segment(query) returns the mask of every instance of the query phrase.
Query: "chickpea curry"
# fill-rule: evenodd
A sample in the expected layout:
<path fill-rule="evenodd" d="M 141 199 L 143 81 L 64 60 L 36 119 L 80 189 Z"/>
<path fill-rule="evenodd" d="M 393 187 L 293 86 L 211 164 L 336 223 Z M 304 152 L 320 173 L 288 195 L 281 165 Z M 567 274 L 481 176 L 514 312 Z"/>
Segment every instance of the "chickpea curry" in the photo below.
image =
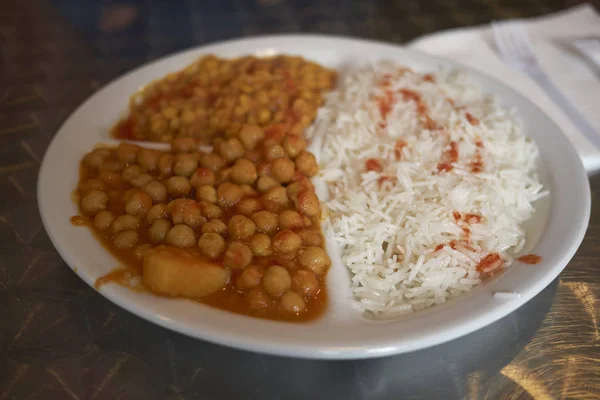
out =
<path fill-rule="evenodd" d="M 192 298 L 222 309 L 263 318 L 302 322 L 317 317 L 326 306 L 325 277 L 331 262 L 326 252 L 320 227 L 321 207 L 310 179 L 319 169 L 314 155 L 307 151 L 303 131 L 311 123 L 322 100 L 320 91 L 333 87 L 335 73 L 296 57 L 278 57 L 270 59 L 247 57 L 229 61 L 208 56 L 179 72 L 152 84 L 141 102 L 132 101 L 131 115 L 113 129 L 118 137 L 171 142 L 171 151 L 163 151 L 123 142 L 116 148 L 99 147 L 87 154 L 81 161 L 79 182 L 76 193 L 83 222 L 91 228 L 99 239 L 125 266 L 100 279 L 97 284 L 113 281 L 126 285 L 136 276 L 141 282 L 139 287 L 159 295 Z M 242 104 L 248 104 L 244 118 L 235 118 L 235 111 Z M 212 151 L 199 151 L 198 144 L 207 141 L 212 144 Z M 158 135 L 153 128 L 155 121 L 165 124 Z M 263 106 L 269 111 L 269 118 L 259 118 Z M 195 114 L 193 122 L 186 116 L 190 106 Z M 217 116 L 228 122 L 210 123 Z M 232 108 L 225 114 L 222 107 Z"/>

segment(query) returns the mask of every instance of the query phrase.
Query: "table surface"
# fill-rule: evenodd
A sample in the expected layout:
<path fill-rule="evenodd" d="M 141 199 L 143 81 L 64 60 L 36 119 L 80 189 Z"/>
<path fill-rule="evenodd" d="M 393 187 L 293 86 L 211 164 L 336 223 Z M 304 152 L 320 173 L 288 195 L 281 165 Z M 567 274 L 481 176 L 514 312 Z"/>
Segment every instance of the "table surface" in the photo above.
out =
<path fill-rule="evenodd" d="M 36 182 L 40 160 L 58 127 L 77 105 L 105 83 L 134 67 L 175 51 L 214 41 L 256 34 L 287 32 L 333 33 L 400 43 L 437 30 L 486 23 L 493 19 L 542 15 L 577 3 L 566 1 L 443 0 L 382 2 L 368 1 L 258 0 L 254 1 L 170 2 L 157 0 L 89 1 L 70 0 L 50 1 L 3 0 L 0 13 L 0 400 L 15 399 L 297 399 L 312 398 L 337 399 L 461 398 L 476 399 L 600 399 L 600 275 L 598 271 L 600 255 L 600 175 L 592 179 L 592 214 L 589 228 L 579 251 L 558 279 L 522 308 L 492 325 L 446 344 L 405 355 L 362 361 L 316 361 L 281 358 L 243 352 L 199 341 L 159 328 L 113 305 L 80 280 L 58 256 L 42 226 L 36 200 Z"/>

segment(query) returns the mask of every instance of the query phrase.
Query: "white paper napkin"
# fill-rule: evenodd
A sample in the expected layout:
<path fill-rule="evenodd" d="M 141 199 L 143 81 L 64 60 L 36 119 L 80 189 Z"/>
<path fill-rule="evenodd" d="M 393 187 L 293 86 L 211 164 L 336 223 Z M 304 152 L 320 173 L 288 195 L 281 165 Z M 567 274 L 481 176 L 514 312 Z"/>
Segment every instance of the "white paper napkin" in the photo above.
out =
<path fill-rule="evenodd" d="M 547 16 L 526 20 L 526 27 L 542 67 L 555 84 L 568 98 L 600 134 L 600 76 L 584 57 L 579 54 L 570 44 L 572 40 L 586 36 L 600 36 L 600 15 L 590 4 L 585 4 Z M 570 139 L 580 155 L 588 173 L 600 171 L 600 149 L 596 149 L 584 135 L 579 131 L 536 83 L 528 77 L 504 64 L 497 54 L 489 26 L 452 30 L 420 37 L 407 46 L 432 54 L 455 60 L 494 77 L 524 95 L 535 103 L 554 120 Z"/>

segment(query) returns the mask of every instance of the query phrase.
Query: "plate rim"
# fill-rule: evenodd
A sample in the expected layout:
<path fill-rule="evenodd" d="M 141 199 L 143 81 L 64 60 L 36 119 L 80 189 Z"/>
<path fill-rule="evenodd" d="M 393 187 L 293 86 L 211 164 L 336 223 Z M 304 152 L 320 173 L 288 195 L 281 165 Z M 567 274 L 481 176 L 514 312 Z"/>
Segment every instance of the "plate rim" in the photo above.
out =
<path fill-rule="evenodd" d="M 565 267 L 580 245 L 586 231 L 591 211 L 591 198 L 589 184 L 581 160 L 565 135 L 555 122 L 534 103 L 518 92 L 486 74 L 457 62 L 428 54 L 391 43 L 333 35 L 282 34 L 254 36 L 209 43 L 176 52 L 143 64 L 115 78 L 93 93 L 74 110 L 65 120 L 55 134 L 47 148 L 40 166 L 37 185 L 37 198 L 40 215 L 45 229 L 53 245 L 66 263 L 80 278 L 103 296 L 120 307 L 155 324 L 180 333 L 207 341 L 240 349 L 270 354 L 307 358 L 352 359 L 376 357 L 412 351 L 440 344 L 475 331 L 509 314 L 527 302 L 555 279 Z M 365 45 L 384 46 L 396 52 L 410 53 L 435 62 L 454 66 L 507 89 L 511 94 L 523 100 L 538 111 L 568 143 L 568 152 L 573 153 L 579 162 L 577 174 L 578 178 L 585 177 L 584 191 L 582 201 L 583 213 L 581 217 L 582 223 L 578 231 L 571 237 L 569 250 L 560 257 L 544 275 L 544 279 L 540 281 L 525 295 L 487 315 L 482 315 L 467 323 L 444 327 L 443 334 L 429 334 L 428 340 L 413 340 L 398 347 L 398 340 L 389 339 L 377 345 L 355 343 L 351 346 L 322 346 L 281 341 L 277 343 L 267 342 L 255 337 L 249 338 L 215 329 L 200 332 L 180 321 L 162 317 L 151 311 L 128 301 L 128 289 L 116 287 L 96 289 L 91 277 L 80 268 L 74 267 L 67 248 L 63 248 L 51 223 L 44 205 L 44 182 L 52 149 L 60 139 L 60 135 L 83 109 L 102 93 L 137 74 L 142 70 L 164 61 L 187 55 L 209 53 L 213 47 L 240 45 L 250 42 L 268 42 L 273 40 L 301 41 L 303 40 L 344 42 L 348 45 L 355 43 Z M 266 326 L 276 324 L 280 328 L 285 324 L 236 315 L 217 310 L 220 314 L 227 314 L 228 318 L 243 323 L 249 320 L 259 321 Z M 449 302 L 455 304 L 473 294 L 471 292 Z M 257 48 L 248 47 L 250 53 Z M 429 317 L 436 312 L 432 312 L 428 311 Z M 545 228 L 540 241 L 544 238 Z M 102 142 L 102 138 L 98 138 L 97 142 Z M 552 209 L 548 217 L 552 218 Z"/>

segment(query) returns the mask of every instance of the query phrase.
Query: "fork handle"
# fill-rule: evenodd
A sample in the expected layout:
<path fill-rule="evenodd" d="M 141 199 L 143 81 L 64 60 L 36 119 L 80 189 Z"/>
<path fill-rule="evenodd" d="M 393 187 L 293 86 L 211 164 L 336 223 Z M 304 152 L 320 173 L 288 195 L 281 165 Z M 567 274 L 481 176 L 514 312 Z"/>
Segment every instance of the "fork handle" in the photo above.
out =
<path fill-rule="evenodd" d="M 529 74 L 546 92 L 555 103 L 558 107 L 559 106 L 571 121 L 588 140 L 598 149 L 600 149 L 600 135 L 596 129 L 577 111 L 573 105 L 554 84 L 542 70 L 539 68 L 529 68 Z"/>

